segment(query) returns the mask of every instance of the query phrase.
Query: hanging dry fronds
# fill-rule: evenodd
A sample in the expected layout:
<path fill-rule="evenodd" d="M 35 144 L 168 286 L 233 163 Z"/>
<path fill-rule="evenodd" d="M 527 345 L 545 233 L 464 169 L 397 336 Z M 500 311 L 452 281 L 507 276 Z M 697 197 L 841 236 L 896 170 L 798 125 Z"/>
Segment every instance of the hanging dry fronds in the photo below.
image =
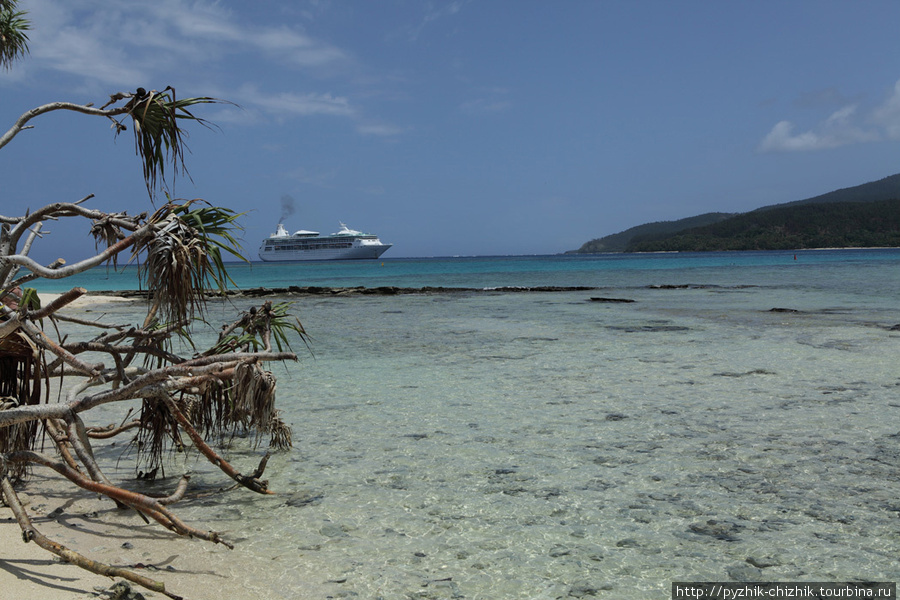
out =
<path fill-rule="evenodd" d="M 269 431 L 271 422 L 275 415 L 275 400 L 276 382 L 272 373 L 264 370 L 256 363 L 242 363 L 235 368 L 234 385 L 231 391 L 232 405 L 229 420 L 247 430 L 255 430 L 257 434 L 257 442 L 260 435 Z"/>
<path fill-rule="evenodd" d="M 240 215 L 228 209 L 211 206 L 199 199 L 180 203 L 170 202 L 158 210 L 149 220 L 154 226 L 154 233 L 135 244 L 132 255 L 133 261 L 143 255 L 143 261 L 139 262 L 139 274 L 143 283 L 152 294 L 153 310 L 161 312 L 163 320 L 170 323 L 193 318 L 196 313 L 202 313 L 205 306 L 207 289 L 213 286 L 224 291 L 229 280 L 222 255 L 222 250 L 242 259 L 240 247 L 232 233 L 238 227 L 236 220 Z"/>
<path fill-rule="evenodd" d="M 157 398 L 146 398 L 142 403 L 139 419 L 140 424 L 131 445 L 136 449 L 138 465 L 143 467 L 147 472 L 156 472 L 163 467 L 165 454 L 168 448 L 183 448 L 183 443 L 180 436 L 177 422 L 162 400 Z"/>
<path fill-rule="evenodd" d="M 0 411 L 12 409 L 22 406 L 39 404 L 41 398 L 42 366 L 40 354 L 28 337 L 17 331 L 0 340 Z M 0 454 L 34 449 L 38 431 L 37 420 L 0 428 Z M 17 480 L 25 475 L 26 465 L 22 464 L 10 465 L 10 475 Z"/>
<path fill-rule="evenodd" d="M 277 411 L 270 423 L 270 447 L 279 450 L 289 450 L 292 446 L 292 430 L 278 415 L 279 411 Z"/>

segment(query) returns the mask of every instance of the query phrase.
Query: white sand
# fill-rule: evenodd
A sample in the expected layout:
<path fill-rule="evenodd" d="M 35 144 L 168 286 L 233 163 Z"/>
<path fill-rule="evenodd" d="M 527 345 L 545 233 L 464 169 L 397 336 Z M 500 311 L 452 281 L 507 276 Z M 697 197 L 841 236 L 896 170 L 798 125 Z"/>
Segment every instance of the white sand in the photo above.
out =
<path fill-rule="evenodd" d="M 190 600 L 254 599 L 272 597 L 258 587 L 252 578 L 267 566 L 242 552 L 239 545 L 235 550 L 200 540 L 178 537 L 154 522 L 147 526 L 135 513 L 118 509 L 107 499 L 101 499 L 37 470 L 26 487 L 23 500 L 36 528 L 49 538 L 91 559 L 125 568 L 165 584 L 168 591 Z M 97 596 L 97 590 L 106 590 L 117 581 L 60 561 L 56 556 L 31 543 L 23 543 L 20 529 L 8 507 L 0 506 L 0 598 L 47 600 L 79 600 Z M 150 598 L 164 598 L 164 596 L 132 584 L 132 588 Z M 223 506 L 229 497 L 222 495 Z M 191 523 L 203 529 L 204 524 Z M 177 513 L 177 504 L 171 508 Z"/>
<path fill-rule="evenodd" d="M 100 295 L 89 295 L 85 294 L 78 298 L 66 306 L 66 308 L 81 308 L 117 302 L 134 302 L 135 298 L 125 298 L 116 296 Z M 59 297 L 61 294 L 43 292 L 39 294 L 41 305 L 45 306 L 52 301 Z"/>
<path fill-rule="evenodd" d="M 242 552 L 240 544 L 233 550 L 206 541 L 179 537 L 156 523 L 146 524 L 134 512 L 117 509 L 111 501 L 82 490 L 43 468 L 37 466 L 21 494 L 36 529 L 49 538 L 86 557 L 110 565 L 125 568 L 165 584 L 167 591 L 189 600 L 224 600 L 302 598 L 299 590 L 274 591 L 265 574 L 272 572 L 273 562 Z M 71 600 L 106 597 L 98 594 L 120 580 L 97 575 L 67 563 L 33 543 L 25 543 L 11 510 L 0 502 L 0 599 Z M 136 301 L 114 296 L 85 295 L 67 305 L 65 309 L 94 307 L 110 303 Z M 148 598 L 166 598 L 161 594 L 131 584 L 133 589 Z M 217 523 L 187 523 L 200 529 L 217 529 Z M 40 293 L 43 306 L 60 294 Z M 226 493 L 221 496 L 222 507 L 227 506 L 230 496 Z M 178 515 L 178 504 L 169 507 Z"/>

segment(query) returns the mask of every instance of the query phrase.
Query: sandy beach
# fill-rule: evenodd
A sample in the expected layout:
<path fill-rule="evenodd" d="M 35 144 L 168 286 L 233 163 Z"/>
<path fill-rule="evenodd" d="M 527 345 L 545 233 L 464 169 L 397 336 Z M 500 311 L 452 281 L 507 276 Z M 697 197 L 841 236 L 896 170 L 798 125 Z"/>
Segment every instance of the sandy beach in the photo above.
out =
<path fill-rule="evenodd" d="M 104 295 L 84 294 L 67 305 L 63 310 L 80 309 L 99 306 L 104 304 L 124 302 L 134 302 L 134 299 L 111 295 Z M 61 296 L 61 294 L 55 293 L 40 292 L 39 295 L 41 301 L 41 305 L 45 306 Z"/>
<path fill-rule="evenodd" d="M 167 591 L 189 600 L 221 600 L 224 594 L 230 598 L 275 598 L 264 581 L 254 581 L 254 574 L 271 567 L 271 562 L 245 554 L 238 541 L 234 550 L 200 540 L 183 538 L 169 532 L 153 521 L 148 526 L 134 513 L 116 508 L 111 501 L 78 489 L 37 468 L 21 495 L 36 528 L 49 538 L 94 560 L 130 570 L 165 584 Z M 52 600 L 71 600 L 106 596 L 100 593 L 120 580 L 94 574 L 64 562 L 35 544 L 23 542 L 20 528 L 7 508 L 3 507 L 0 511 L 0 594 L 4 598 Z M 133 589 L 149 598 L 164 598 L 163 594 L 151 592 L 132 584 Z M 190 523 L 200 528 L 217 528 L 217 523 Z M 229 497 L 226 492 L 221 501 L 224 508 Z M 177 504 L 171 508 L 178 514 Z"/>
<path fill-rule="evenodd" d="M 242 552 L 239 544 L 232 550 L 200 540 L 182 538 L 169 532 L 153 521 L 148 526 L 134 513 L 117 509 L 111 501 L 78 489 L 46 469 L 37 467 L 21 492 L 23 502 L 37 529 L 49 538 L 93 560 L 125 568 L 165 584 L 167 591 L 191 600 L 221 600 L 224 594 L 232 598 L 273 598 L 271 591 L 260 591 L 252 582 L 252 574 L 260 569 L 260 560 Z M 17 599 L 68 600 L 109 596 L 101 593 L 119 580 L 97 575 L 65 562 L 36 544 L 23 542 L 21 531 L 10 510 L 0 503 L 0 597 Z M 84 295 L 66 306 L 64 312 L 112 303 L 136 301 L 114 296 Z M 42 306 L 54 301 L 60 294 L 40 293 Z M 133 589 L 148 597 L 163 598 L 163 595 L 132 585 Z M 190 523 L 202 529 L 217 529 L 217 523 Z"/>

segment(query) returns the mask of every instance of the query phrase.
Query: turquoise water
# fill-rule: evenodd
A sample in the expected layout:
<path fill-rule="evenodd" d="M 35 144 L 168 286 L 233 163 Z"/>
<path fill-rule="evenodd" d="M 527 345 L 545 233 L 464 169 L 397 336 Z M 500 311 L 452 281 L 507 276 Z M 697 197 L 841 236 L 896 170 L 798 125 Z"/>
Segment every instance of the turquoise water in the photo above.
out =
<path fill-rule="evenodd" d="M 303 286 L 370 287 L 388 286 L 409 287 L 439 286 L 484 288 L 506 286 L 617 286 L 642 285 L 649 280 L 660 282 L 703 283 L 740 282 L 746 269 L 767 268 L 769 276 L 778 280 L 792 277 L 797 271 L 815 267 L 821 276 L 828 277 L 829 267 L 845 268 L 854 265 L 863 270 L 900 264 L 900 249 L 864 249 L 860 250 L 830 250 L 700 253 L 573 255 L 399 259 L 282 263 L 230 263 L 229 272 L 238 288 Z M 103 266 L 66 280 L 43 280 L 32 284 L 41 291 L 61 292 L 77 285 L 92 290 L 139 289 L 138 270 L 134 265 L 114 270 Z"/>
<path fill-rule="evenodd" d="M 244 597 L 317 599 L 334 598 L 568 598 L 667 599 L 672 581 L 823 581 L 900 579 L 900 444 L 897 424 L 900 420 L 900 331 L 900 250 L 778 253 L 400 260 L 358 264 L 255 265 L 236 275 L 244 287 L 300 285 L 437 285 L 478 288 L 545 285 L 596 286 L 590 291 L 502 293 L 495 291 L 390 296 L 294 297 L 296 313 L 312 336 L 311 354 L 300 345 L 297 364 L 276 365 L 279 405 L 294 429 L 294 451 L 273 456 L 266 474 L 278 497 L 233 493 L 229 507 L 211 498 L 190 498 L 174 508 L 190 522 L 226 531 L 243 552 L 260 560 L 245 568 Z M 194 459 L 169 467 L 172 474 L 191 468 L 198 490 L 223 486 L 222 478 Z M 252 300 L 213 303 L 207 336 Z M 137 320 L 139 304 L 95 306 L 115 320 Z M 254 469 L 260 453 L 237 446 L 236 464 L 245 472 Z M 197 542 L 227 572 L 235 554 Z M 591 297 L 630 299 L 631 303 L 592 302 Z M 115 476 L 130 476 L 124 463 Z"/>

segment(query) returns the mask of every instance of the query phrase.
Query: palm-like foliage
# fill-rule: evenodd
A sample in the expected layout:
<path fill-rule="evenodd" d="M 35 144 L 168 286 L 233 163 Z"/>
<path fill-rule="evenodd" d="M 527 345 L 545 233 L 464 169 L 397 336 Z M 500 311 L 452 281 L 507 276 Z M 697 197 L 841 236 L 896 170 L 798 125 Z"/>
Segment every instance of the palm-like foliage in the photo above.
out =
<path fill-rule="evenodd" d="M 202 314 L 206 298 L 206 290 L 212 286 L 223 291 L 230 280 L 225 267 L 222 253 L 226 252 L 242 260 L 246 260 L 240 253 L 240 246 L 231 232 L 241 227 L 235 222 L 241 215 L 226 208 L 216 207 L 199 200 L 176 203 L 170 201 L 151 217 L 149 222 L 154 225 L 153 234 L 139 241 L 133 248 L 133 259 L 144 255 L 139 271 L 142 282 L 153 293 L 152 316 L 159 314 L 165 322 L 174 323 L 193 318 L 197 312 Z"/>
<path fill-rule="evenodd" d="M 202 434 L 255 433 L 257 443 L 266 434 L 273 448 L 290 448 L 292 433 L 275 408 L 276 378 L 261 366 L 266 362 L 298 359 L 292 352 L 274 352 L 288 346 L 288 336 L 294 332 L 307 341 L 302 325 L 287 313 L 288 304 L 266 304 L 225 327 L 216 346 L 189 359 L 172 352 L 170 338 L 180 334 L 193 346 L 189 324 L 196 313 L 204 313 L 207 288 L 223 290 L 230 281 L 223 259 L 226 253 L 243 260 L 236 237 L 238 213 L 197 200 L 173 202 L 167 193 L 167 203 L 148 218 L 146 213 L 134 217 L 86 209 L 79 203 L 57 202 L 17 217 L 0 216 L 0 498 L 13 511 L 26 539 L 91 572 L 124 578 L 176 599 L 161 583 L 125 569 L 97 563 L 43 536 L 33 525 L 11 482 L 34 465 L 49 467 L 78 486 L 104 495 L 179 534 L 232 546 L 218 534 L 187 526 L 166 507 L 185 495 L 187 476 L 170 497 L 156 499 L 111 483 L 90 448 L 90 437 L 109 438 L 137 427 L 138 463 L 149 466 L 144 478 L 153 478 L 167 449 L 183 449 L 189 443 L 232 480 L 257 493 L 271 493 L 262 477 L 269 454 L 250 475 L 241 473 L 208 444 Z M 130 116 L 147 189 L 152 201 L 159 182 L 166 188 L 166 175 L 187 174 L 184 164 L 186 134 L 179 126 L 187 121 L 210 126 L 189 111 L 193 105 L 220 102 L 208 97 L 177 99 L 173 89 L 114 94 L 103 108 L 57 101 L 25 112 L 0 138 L 0 150 L 26 128 L 31 120 L 50 111 L 64 110 L 111 119 L 118 135 Z M 87 291 L 77 286 L 42 307 L 35 290 L 22 286 L 39 277 L 58 279 L 82 273 L 131 249 L 133 259 L 140 257 L 139 275 L 152 300 L 144 326 L 130 327 L 59 314 L 60 310 Z M 28 257 L 31 243 L 38 238 L 43 223 L 65 217 L 90 218 L 98 254 L 70 265 L 61 259 L 46 267 Z M 0 69 L 26 54 L 28 22 L 16 8 L 17 0 L 0 0 Z M 87 427 L 83 419 L 94 406 L 142 400 L 141 417 L 109 428 Z M 54 327 L 66 320 L 103 331 L 91 340 L 72 342 L 57 329 L 56 342 L 43 329 L 45 319 Z M 48 402 L 52 380 L 75 379 L 64 400 Z M 57 449 L 56 457 L 36 451 L 41 440 Z M 81 353 L 106 355 L 107 362 L 93 362 Z M 16 274 L 23 266 L 30 274 Z"/>
<path fill-rule="evenodd" d="M 289 337 L 295 335 L 308 346 L 308 336 L 300 321 L 289 313 L 293 303 L 285 302 L 274 304 L 268 300 L 259 308 L 255 307 L 244 313 L 240 317 L 232 326 L 223 330 L 217 343 L 205 354 L 212 355 L 235 351 L 271 351 L 273 341 L 278 351 L 292 350 Z"/>
<path fill-rule="evenodd" d="M 144 180 L 151 198 L 155 194 L 158 179 L 165 183 L 166 166 L 170 162 L 176 174 L 181 173 L 189 176 L 184 161 L 184 153 L 188 150 L 185 141 L 187 134 L 179 125 L 179 120 L 187 120 L 209 127 L 209 122 L 193 114 L 188 108 L 198 104 L 219 103 L 223 101 L 208 97 L 200 97 L 177 99 L 174 87 L 168 86 L 161 92 L 154 90 L 148 92 L 141 87 L 133 94 L 118 94 L 111 97 L 110 104 L 126 97 L 130 98 L 124 107 L 124 113 L 131 117 L 134 133 L 136 154 L 142 159 Z M 117 134 L 127 127 L 120 121 L 116 121 Z"/>
<path fill-rule="evenodd" d="M 28 37 L 25 32 L 30 29 L 30 22 L 24 18 L 25 12 L 15 11 L 17 2 L 13 0 L 0 0 L 0 67 L 9 69 L 15 60 L 24 56 L 28 51 Z"/>

